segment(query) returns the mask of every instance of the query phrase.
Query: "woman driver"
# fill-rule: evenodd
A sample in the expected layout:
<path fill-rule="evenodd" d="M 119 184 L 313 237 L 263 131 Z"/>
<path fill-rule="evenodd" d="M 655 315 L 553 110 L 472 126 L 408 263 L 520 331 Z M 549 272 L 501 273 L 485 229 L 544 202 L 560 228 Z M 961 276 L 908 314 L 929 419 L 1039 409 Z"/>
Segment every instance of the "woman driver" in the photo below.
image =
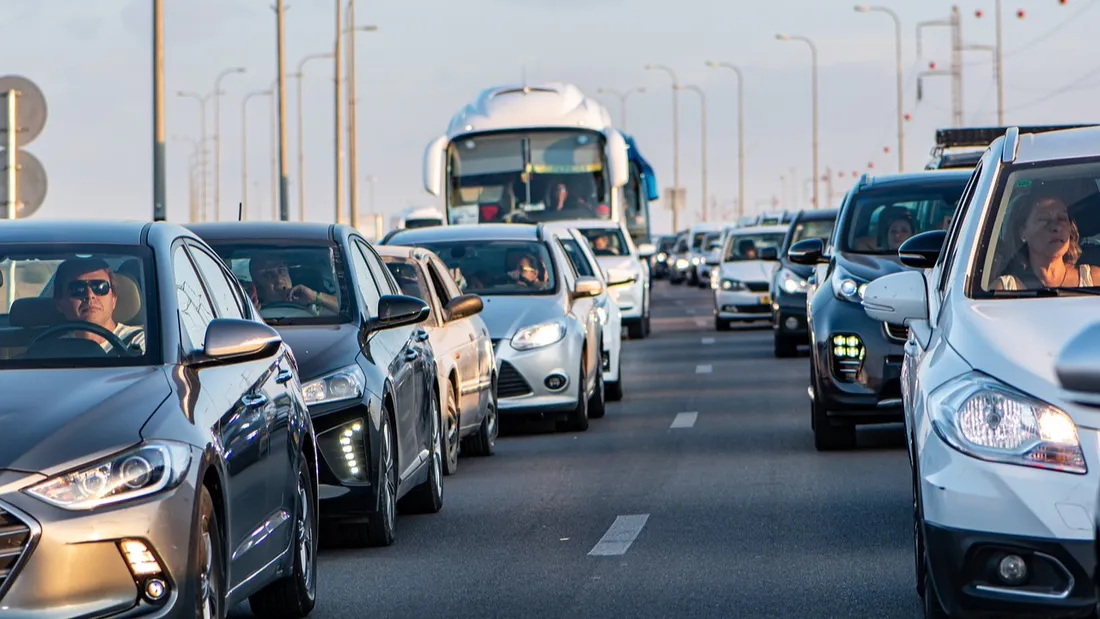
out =
<path fill-rule="evenodd" d="M 1010 216 L 1008 224 L 1008 240 L 1023 243 L 1009 262 L 1008 273 L 993 281 L 993 290 L 1018 290 L 1040 288 L 1057 288 L 1090 287 L 1100 280 L 1100 266 L 1076 265 L 1081 253 L 1079 230 L 1069 214 L 1065 201 L 1055 192 L 1041 190 L 1025 199 Z"/>

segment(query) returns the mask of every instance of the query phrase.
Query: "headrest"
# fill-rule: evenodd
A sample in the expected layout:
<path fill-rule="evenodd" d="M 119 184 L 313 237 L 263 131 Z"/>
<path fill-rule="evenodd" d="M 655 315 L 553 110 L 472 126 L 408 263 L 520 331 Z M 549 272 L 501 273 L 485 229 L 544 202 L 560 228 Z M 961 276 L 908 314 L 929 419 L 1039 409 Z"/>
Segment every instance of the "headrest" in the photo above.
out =
<path fill-rule="evenodd" d="M 9 314 L 9 321 L 12 326 L 27 328 L 45 327 L 64 322 L 64 317 L 57 309 L 54 299 L 50 297 L 28 297 L 15 300 L 11 306 Z"/>
<path fill-rule="evenodd" d="M 142 295 L 137 285 L 129 275 L 120 273 L 114 273 L 114 286 L 117 299 L 116 307 L 113 316 L 116 322 L 130 324 L 133 319 L 138 316 L 142 309 Z"/>

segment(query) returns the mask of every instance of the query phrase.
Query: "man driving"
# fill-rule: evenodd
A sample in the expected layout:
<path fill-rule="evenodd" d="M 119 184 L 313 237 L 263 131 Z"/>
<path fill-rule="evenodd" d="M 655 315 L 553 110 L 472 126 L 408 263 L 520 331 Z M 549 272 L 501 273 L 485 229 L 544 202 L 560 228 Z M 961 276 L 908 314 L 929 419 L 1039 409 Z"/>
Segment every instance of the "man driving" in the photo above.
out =
<path fill-rule="evenodd" d="M 288 266 L 281 257 L 271 254 L 258 254 L 249 259 L 249 271 L 253 282 L 252 300 L 258 309 L 265 305 L 277 303 L 291 303 L 305 307 L 313 307 L 315 311 L 322 307 L 335 313 L 339 312 L 339 300 L 333 295 L 316 291 L 305 285 L 295 285 L 290 278 Z"/>
<path fill-rule="evenodd" d="M 67 260 L 61 263 L 56 271 L 53 292 L 57 309 L 69 322 L 85 322 L 97 325 L 113 333 L 133 352 L 145 354 L 145 330 L 139 326 L 131 326 L 116 322 L 114 314 L 118 301 L 116 290 L 117 276 L 106 262 L 100 259 L 84 258 Z M 75 331 L 72 336 L 96 341 L 108 353 L 114 348 L 107 339 L 90 331 Z"/>

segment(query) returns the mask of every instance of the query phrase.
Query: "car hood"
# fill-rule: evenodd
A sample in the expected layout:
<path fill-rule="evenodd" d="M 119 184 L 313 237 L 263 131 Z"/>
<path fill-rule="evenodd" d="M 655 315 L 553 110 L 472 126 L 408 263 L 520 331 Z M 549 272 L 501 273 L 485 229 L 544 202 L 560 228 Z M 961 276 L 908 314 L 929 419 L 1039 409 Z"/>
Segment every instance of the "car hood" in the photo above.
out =
<path fill-rule="evenodd" d="M 844 253 L 837 253 L 836 264 L 844 269 L 853 276 L 867 282 L 873 281 L 880 277 L 891 274 L 912 269 L 901 264 L 900 259 L 896 255 L 875 255 Z"/>
<path fill-rule="evenodd" d="M 600 268 L 612 273 L 618 272 L 635 274 L 640 270 L 640 266 L 637 260 L 631 256 L 597 256 L 597 262 Z"/>
<path fill-rule="evenodd" d="M 966 362 L 974 368 L 1031 395 L 1055 404 L 1060 403 L 1060 383 L 1055 372 L 1055 364 L 1062 349 L 1086 327 L 1096 322 L 1097 299 L 1090 297 L 1064 297 L 1066 298 L 1002 299 L 987 301 L 972 301 L 962 305 L 951 317 L 959 322 L 950 327 L 949 342 Z M 1074 418 L 1078 424 L 1095 428 L 1100 420 L 1100 413 L 1090 413 L 1087 419 Z"/>
<path fill-rule="evenodd" d="M 565 296 L 560 294 L 552 296 L 482 296 L 484 308 L 480 314 L 489 331 L 491 339 L 509 339 L 521 328 L 560 318 L 566 313 Z"/>
<path fill-rule="evenodd" d="M 276 327 L 286 344 L 290 347 L 297 362 L 300 379 L 304 383 L 353 363 L 359 351 L 359 330 L 356 325 L 350 323 L 337 325 L 292 325 Z"/>
<path fill-rule="evenodd" d="M 769 282 L 776 267 L 776 262 L 753 260 L 748 261 L 739 261 L 723 263 L 720 268 L 720 276 L 725 279 L 732 279 L 747 282 Z"/>
<path fill-rule="evenodd" d="M 0 468 L 51 475 L 65 468 L 104 456 L 141 442 L 141 428 L 172 393 L 171 383 L 161 367 L 44 369 L 6 370 L 0 373 L 0 436 Z"/>

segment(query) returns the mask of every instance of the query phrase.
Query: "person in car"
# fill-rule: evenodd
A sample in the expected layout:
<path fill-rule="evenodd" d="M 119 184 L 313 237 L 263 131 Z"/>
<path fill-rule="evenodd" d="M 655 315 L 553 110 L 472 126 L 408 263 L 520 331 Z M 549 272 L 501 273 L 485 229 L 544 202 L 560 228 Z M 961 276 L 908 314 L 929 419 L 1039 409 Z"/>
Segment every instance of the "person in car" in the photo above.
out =
<path fill-rule="evenodd" d="M 858 239 L 855 244 L 856 249 L 862 251 L 896 251 L 904 241 L 914 235 L 915 229 L 908 210 L 902 207 L 888 206 L 880 213 L 878 226 L 880 239 L 867 236 Z"/>
<path fill-rule="evenodd" d="M 739 242 L 738 247 L 738 253 L 741 260 L 756 260 L 758 256 L 757 248 L 753 240 L 749 239 L 746 239 Z"/>
<path fill-rule="evenodd" d="M 1065 200 L 1057 192 L 1042 189 L 1025 198 L 1010 215 L 1005 243 L 1010 247 L 1019 247 L 1008 259 L 1006 273 L 993 281 L 993 290 L 1017 290 L 1043 288 L 1091 287 L 1100 281 L 1100 267 L 1076 264 L 1081 255 L 1080 234 L 1077 225 L 1069 214 Z"/>
<path fill-rule="evenodd" d="M 114 315 L 118 301 L 116 284 L 118 277 L 104 260 L 92 258 L 81 258 L 63 261 L 55 273 L 54 298 L 58 310 L 69 322 L 85 322 L 97 325 L 113 333 L 134 353 L 144 354 L 146 345 L 144 328 L 137 326 L 127 325 L 116 322 Z M 107 353 L 114 347 L 105 338 L 90 331 L 75 331 L 72 336 L 96 341 Z"/>
<path fill-rule="evenodd" d="M 307 286 L 293 283 L 289 274 L 289 268 L 281 257 L 271 254 L 261 254 L 252 257 L 249 261 L 249 270 L 252 280 L 254 293 L 252 300 L 258 309 L 267 304 L 290 302 L 305 307 L 311 306 L 322 307 L 334 313 L 339 312 L 339 300 L 333 295 L 316 291 Z"/>
<path fill-rule="evenodd" d="M 620 255 L 618 248 L 612 245 L 610 235 L 602 234 L 593 238 L 592 243 L 593 253 L 598 256 L 616 256 Z"/>
<path fill-rule="evenodd" d="M 515 284 L 525 287 L 544 288 L 546 284 L 547 273 L 537 258 L 528 251 L 511 256 L 511 267 L 507 273 Z"/>

